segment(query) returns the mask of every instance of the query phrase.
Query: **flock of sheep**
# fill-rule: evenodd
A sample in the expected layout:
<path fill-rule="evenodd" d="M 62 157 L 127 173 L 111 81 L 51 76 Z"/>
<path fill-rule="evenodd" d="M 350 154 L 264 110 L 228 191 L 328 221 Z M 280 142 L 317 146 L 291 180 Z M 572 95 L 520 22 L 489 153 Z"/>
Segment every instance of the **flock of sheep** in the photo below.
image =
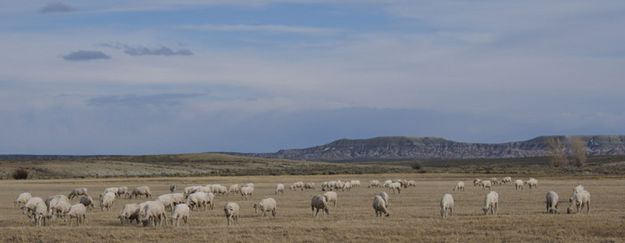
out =
<path fill-rule="evenodd" d="M 234 184 L 228 187 L 217 184 L 186 186 L 182 192 L 177 193 L 175 184 L 170 186 L 170 193 L 160 195 L 154 200 L 150 200 L 140 203 L 130 203 L 125 205 L 118 217 L 122 225 L 136 223 L 145 226 L 160 226 L 169 222 L 176 227 L 187 223 L 192 211 L 202 209 L 214 209 L 216 196 L 221 196 L 230 193 L 236 193 L 241 195 L 242 200 L 248 200 L 252 197 L 254 190 L 254 183 Z M 93 198 L 89 196 L 87 188 L 75 188 L 67 195 L 53 195 L 44 200 L 40 197 L 33 197 L 29 192 L 20 193 L 15 201 L 15 206 L 20 207 L 23 213 L 37 226 L 47 225 L 49 220 L 58 219 L 69 220 L 69 224 L 79 225 L 84 223 L 88 209 L 94 209 L 96 203 Z M 338 191 L 348 191 L 361 185 L 360 180 L 353 180 L 345 181 L 337 180 L 323 182 L 319 185 L 322 193 L 313 196 L 310 204 L 313 216 L 316 217 L 320 211 L 326 215 L 330 213 L 330 206 L 336 207 L 338 203 Z M 532 177 L 526 181 L 518 180 L 512 181 L 512 177 L 505 177 L 501 179 L 491 178 L 485 180 L 475 179 L 472 185 L 489 191 L 485 196 L 483 210 L 484 214 L 496 214 L 499 202 L 499 194 L 492 189 L 494 185 L 514 184 L 516 190 L 523 190 L 526 184 L 531 189 L 537 187 L 538 181 Z M 151 198 L 152 194 L 149 186 L 140 186 L 130 190 L 124 186 L 106 188 L 98 197 L 100 210 L 109 211 L 116 200 L 127 198 Z M 582 212 L 585 207 L 588 214 L 590 208 L 590 193 L 579 184 L 573 191 L 569 199 L 570 205 L 567 209 L 567 213 Z M 394 193 L 399 193 L 403 190 L 417 185 L 416 181 L 411 180 L 395 179 L 382 182 L 373 179 L 369 183 L 368 188 L 385 188 Z M 383 191 L 373 195 L 372 207 L 376 216 L 389 216 L 389 194 Z M 277 213 L 277 201 L 273 198 L 264 198 L 253 205 L 256 214 L 260 213 L 264 216 L 268 213 L 275 217 Z M 237 224 L 241 208 L 237 202 L 226 202 L 224 206 L 224 214 L 228 225 Z M 440 202 L 440 211 L 441 217 L 446 218 L 453 215 L 454 205 L 453 194 L 445 193 Z M 550 190 L 545 197 L 546 213 L 558 213 L 558 194 Z M 316 183 L 298 181 L 289 186 L 289 190 L 317 190 Z M 285 194 L 285 184 L 277 184 L 275 188 L 275 195 Z M 465 183 L 460 180 L 451 190 L 456 191 L 465 190 Z M 77 198 L 77 203 L 72 204 L 73 198 Z"/>

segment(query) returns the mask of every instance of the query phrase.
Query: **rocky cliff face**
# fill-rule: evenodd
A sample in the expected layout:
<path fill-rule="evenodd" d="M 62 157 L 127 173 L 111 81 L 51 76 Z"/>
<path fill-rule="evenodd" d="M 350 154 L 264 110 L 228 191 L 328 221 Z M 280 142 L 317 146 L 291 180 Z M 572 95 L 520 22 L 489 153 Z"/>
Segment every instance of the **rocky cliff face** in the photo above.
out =
<path fill-rule="evenodd" d="M 281 150 L 275 153 L 253 154 L 253 156 L 287 159 L 321 161 L 368 161 L 391 160 L 436 159 L 461 159 L 538 157 L 548 155 L 547 148 L 547 139 L 552 137 L 539 137 L 525 141 L 494 144 L 457 142 L 435 137 L 378 137 L 369 139 L 341 139 L 328 144 L 309 148 Z M 625 155 L 625 136 L 575 136 L 585 142 L 589 155 Z M 561 141 L 567 151 L 570 150 L 569 142 L 572 137 L 557 136 L 552 138 L 557 138 Z"/>

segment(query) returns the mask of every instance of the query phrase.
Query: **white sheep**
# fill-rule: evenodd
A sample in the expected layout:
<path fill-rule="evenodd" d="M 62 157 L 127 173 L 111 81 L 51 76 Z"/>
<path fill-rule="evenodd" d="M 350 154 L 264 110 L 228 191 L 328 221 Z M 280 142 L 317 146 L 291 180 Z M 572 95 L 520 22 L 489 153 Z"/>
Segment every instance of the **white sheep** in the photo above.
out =
<path fill-rule="evenodd" d="M 386 205 L 386 200 L 381 197 L 380 195 L 375 195 L 372 204 L 372 206 L 376 215 L 376 217 L 382 216 L 383 214 L 387 217 L 391 215 L 388 212 Z"/>
<path fill-rule="evenodd" d="M 22 208 L 24 214 L 28 217 L 34 222 L 36 226 L 42 226 L 46 224 L 46 220 L 48 215 L 48 209 L 46 203 L 39 197 L 31 197 Z"/>
<path fill-rule="evenodd" d="M 118 217 L 119 218 L 122 225 L 128 223 L 132 223 L 132 221 L 136 221 L 137 225 L 139 222 L 140 205 L 136 203 L 132 203 L 130 204 L 126 204 Z"/>
<path fill-rule="evenodd" d="M 481 186 L 481 179 L 477 178 L 473 180 L 473 183 L 474 187 Z"/>
<path fill-rule="evenodd" d="M 139 186 L 132 190 L 131 197 L 138 198 L 140 197 L 138 196 L 145 196 L 146 198 L 150 198 L 152 195 L 149 187 L 147 186 Z"/>
<path fill-rule="evenodd" d="M 238 204 L 234 202 L 227 202 L 224 207 L 224 210 L 225 216 L 227 220 L 227 225 L 231 225 L 231 221 L 234 224 L 238 224 L 238 221 L 240 208 L 239 204 Z"/>
<path fill-rule="evenodd" d="M 191 194 L 198 191 L 199 190 L 204 186 L 193 185 L 195 186 L 189 186 L 184 188 L 184 193 L 185 197 L 187 197 Z"/>
<path fill-rule="evenodd" d="M 234 184 L 229 187 L 229 192 L 232 193 L 239 193 L 239 190 L 240 188 L 238 184 Z"/>
<path fill-rule="evenodd" d="M 487 189 L 492 190 L 492 184 L 490 180 L 485 180 L 481 181 L 481 186 L 483 189 Z"/>
<path fill-rule="evenodd" d="M 336 192 L 332 191 L 328 192 L 326 192 L 322 195 L 326 196 L 328 203 L 331 202 L 333 202 L 333 206 L 336 207 L 338 203 L 338 196 Z"/>
<path fill-rule="evenodd" d="M 573 208 L 577 213 L 581 213 L 583 210 L 585 206 L 586 208 L 586 213 L 589 213 L 591 196 L 589 192 L 585 190 L 581 189 L 584 191 L 574 191 L 569 200 L 570 204 L 570 205 L 567 209 L 567 213 L 569 214 L 573 213 Z"/>
<path fill-rule="evenodd" d="M 548 214 L 557 214 L 558 212 L 558 202 L 559 198 L 557 193 L 553 191 L 548 191 L 545 198 L 546 209 Z"/>
<path fill-rule="evenodd" d="M 416 187 L 417 184 L 416 181 L 412 180 L 408 180 L 410 181 L 407 181 L 407 187 Z"/>
<path fill-rule="evenodd" d="M 526 183 L 530 189 L 535 188 L 537 188 L 538 181 L 534 178 L 532 178 L 530 177 Z"/>
<path fill-rule="evenodd" d="M 465 183 L 461 181 L 460 181 L 458 182 L 457 182 L 456 186 L 451 190 L 455 191 L 457 190 L 460 191 L 460 190 L 464 191 Z"/>
<path fill-rule="evenodd" d="M 174 211 L 173 210 L 176 203 L 173 193 L 168 193 L 170 194 L 165 194 L 161 195 L 156 199 L 160 201 L 164 204 L 166 210 Z"/>
<path fill-rule="evenodd" d="M 308 182 L 304 184 L 304 189 L 316 189 L 316 184 L 312 182 Z"/>
<path fill-rule="evenodd" d="M 140 218 L 143 223 L 143 226 L 147 226 L 151 224 L 153 226 L 157 225 L 162 226 L 163 222 L 167 223 L 166 219 L 167 219 L 166 215 L 165 206 L 160 201 L 156 200 L 157 201 L 150 201 L 140 204 L 140 210 L 139 214 Z"/>
<path fill-rule="evenodd" d="M 402 187 L 400 182 L 393 182 L 388 185 L 388 189 L 389 187 L 394 194 L 395 192 L 399 194 L 400 192 L 401 194 L 401 187 Z"/>
<path fill-rule="evenodd" d="M 360 180 L 351 180 L 350 182 L 352 187 L 360 187 L 361 183 L 360 184 Z"/>
<path fill-rule="evenodd" d="M 88 196 L 87 192 L 88 192 L 87 188 L 83 188 L 85 187 L 81 188 L 76 188 L 72 190 L 68 196 L 69 199 L 71 199 L 75 197 L 82 196 Z"/>
<path fill-rule="evenodd" d="M 29 216 L 27 217 L 31 217 L 33 214 L 33 212 L 37 204 L 42 203 L 44 204 L 42 205 L 46 205 L 42 198 L 38 197 L 31 197 L 21 208 L 23 212 L 23 214 Z"/>
<path fill-rule="evenodd" d="M 319 211 L 322 210 L 326 214 L 324 215 L 329 215 L 328 198 L 324 195 L 319 194 L 312 197 L 311 202 L 311 209 L 313 214 L 313 218 L 317 216 Z"/>
<path fill-rule="evenodd" d="M 118 187 L 117 196 L 117 197 L 122 198 L 122 197 L 127 198 L 131 197 L 130 196 L 130 192 L 127 186 L 120 186 L 122 187 Z"/>
<path fill-rule="evenodd" d="M 86 217 L 86 213 L 87 209 L 83 204 L 79 203 L 78 203 L 71 206 L 67 214 L 69 218 L 70 222 L 69 222 L 71 226 L 72 222 L 72 219 L 76 219 L 76 225 L 84 224 Z"/>
<path fill-rule="evenodd" d="M 498 205 L 498 201 L 499 197 L 498 193 L 494 191 L 491 191 L 485 196 L 484 205 L 482 209 L 485 215 L 489 213 L 492 214 L 497 214 Z"/>
<path fill-rule="evenodd" d="M 247 186 L 243 186 L 245 187 L 240 188 L 240 193 L 241 195 L 244 200 L 250 200 L 248 199 L 252 196 L 254 189 L 254 187 Z"/>
<path fill-rule="evenodd" d="M 277 203 L 275 199 L 271 198 L 264 198 L 266 199 L 262 199 L 259 203 L 255 203 L 253 206 L 254 210 L 255 208 L 255 213 L 258 214 L 259 209 L 262 213 L 262 216 L 266 216 L 266 212 L 271 212 L 274 217 L 276 216 L 277 211 Z"/>
<path fill-rule="evenodd" d="M 100 201 L 100 205 L 101 211 L 104 211 L 105 208 L 108 212 L 112 207 L 115 200 L 115 194 L 111 192 L 110 192 L 101 196 Z"/>
<path fill-rule="evenodd" d="M 22 192 L 24 193 L 20 193 L 14 202 L 14 207 L 20 207 L 28 202 L 29 199 L 33 197 L 32 196 L 31 193 L 27 192 Z"/>
<path fill-rule="evenodd" d="M 50 216 L 62 218 L 68 213 L 71 207 L 72 206 L 68 200 L 66 200 L 62 197 L 56 197 L 50 201 L 48 208 L 48 215 Z"/>
<path fill-rule="evenodd" d="M 447 193 L 445 194 L 444 194 L 440 202 L 440 211 L 441 217 L 446 218 L 453 215 L 454 201 L 453 197 L 451 194 Z"/>
<path fill-rule="evenodd" d="M 214 194 L 210 193 L 202 192 L 195 192 L 188 196 L 186 204 L 192 209 L 199 208 L 201 208 L 206 209 L 207 207 L 212 208 L 213 201 L 211 196 L 212 194 L 214 198 Z"/>
<path fill-rule="evenodd" d="M 385 202 L 386 207 L 389 208 L 390 206 L 389 198 L 390 198 L 388 194 L 389 193 L 383 192 L 378 192 L 380 193 L 376 194 L 377 195 L 381 197 L 382 197 L 382 198 Z"/>
<path fill-rule="evenodd" d="M 284 184 L 280 184 L 282 183 L 276 185 L 275 193 L 276 195 L 279 194 L 284 194 L 285 187 Z"/>
<path fill-rule="evenodd" d="M 175 208 L 172 213 L 171 220 L 172 220 L 172 224 L 177 227 L 180 226 L 180 221 L 182 220 L 186 225 L 188 222 L 188 220 L 190 216 L 190 209 L 188 205 L 183 203 L 184 204 L 179 204 L 175 206 Z"/>
<path fill-rule="evenodd" d="M 369 184 L 368 188 L 376 188 L 380 187 L 380 181 L 378 180 L 371 180 Z"/>
<path fill-rule="evenodd" d="M 524 184 L 525 184 L 522 180 L 518 179 L 516 180 L 515 181 L 515 190 L 523 190 L 524 188 Z"/>
<path fill-rule="evenodd" d="M 117 196 L 119 191 L 119 187 L 109 187 L 108 189 L 107 187 L 101 195 L 105 194 L 110 192 L 115 194 Z"/>
<path fill-rule="evenodd" d="M 506 178 L 505 176 L 502 180 L 502 183 L 507 184 L 507 183 L 511 183 L 512 182 L 512 178 L 508 176 Z"/>

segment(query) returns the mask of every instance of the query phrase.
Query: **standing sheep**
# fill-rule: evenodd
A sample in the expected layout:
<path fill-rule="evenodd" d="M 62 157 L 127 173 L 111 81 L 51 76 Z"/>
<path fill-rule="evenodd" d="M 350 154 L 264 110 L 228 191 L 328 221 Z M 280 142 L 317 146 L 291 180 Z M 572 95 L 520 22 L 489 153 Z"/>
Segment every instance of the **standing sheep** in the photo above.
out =
<path fill-rule="evenodd" d="M 388 212 L 386 205 L 386 200 L 385 200 L 379 195 L 375 195 L 372 204 L 376 217 L 379 217 L 383 215 L 383 214 L 387 217 L 391 216 L 390 215 Z"/>
<path fill-rule="evenodd" d="M 122 225 L 129 223 L 133 223 L 131 222 L 135 220 L 137 225 L 139 222 L 139 217 L 140 205 L 136 203 L 132 203 L 130 204 L 126 204 L 118 217 L 119 218 Z"/>
<path fill-rule="evenodd" d="M 389 208 L 390 206 L 389 199 L 389 195 L 385 192 L 380 192 L 377 194 L 375 194 L 381 197 L 385 202 L 386 207 Z"/>
<path fill-rule="evenodd" d="M 524 182 L 522 180 L 518 179 L 516 180 L 515 181 L 515 190 L 523 190 L 524 184 Z"/>
<path fill-rule="evenodd" d="M 487 189 L 492 190 L 492 184 L 490 180 L 483 180 L 482 182 L 481 180 L 481 185 L 482 189 Z"/>
<path fill-rule="evenodd" d="M 455 191 L 457 190 L 460 191 L 460 190 L 464 191 L 465 183 L 461 181 L 460 181 L 458 182 L 457 182 L 456 186 L 451 190 Z"/>
<path fill-rule="evenodd" d="M 482 209 L 485 215 L 489 213 L 492 214 L 497 214 L 498 204 L 498 200 L 499 196 L 497 192 L 494 191 L 490 191 L 485 197 L 484 205 Z"/>
<path fill-rule="evenodd" d="M 180 225 L 180 220 L 184 221 L 185 225 L 188 223 L 188 220 L 190 216 L 190 209 L 188 205 L 183 203 L 184 204 L 179 204 L 175 206 L 175 208 L 172 213 L 171 219 L 174 226 L 179 227 Z"/>
<path fill-rule="evenodd" d="M 318 194 L 320 195 L 315 195 L 311 200 L 311 209 L 313 214 L 313 218 L 317 216 L 319 211 L 322 210 L 326 214 L 324 215 L 329 215 L 328 200 L 328 198 L 324 195 Z"/>
<path fill-rule="evenodd" d="M 277 204 L 276 200 L 272 198 L 267 198 L 262 200 L 258 203 L 253 205 L 254 210 L 255 208 L 255 213 L 258 214 L 258 210 L 262 211 L 262 216 L 266 216 L 266 212 L 271 212 L 274 217 L 276 216 Z"/>
<path fill-rule="evenodd" d="M 156 200 L 157 201 L 149 201 L 141 204 L 139 213 L 141 221 L 143 222 L 143 226 L 147 226 L 151 224 L 153 226 L 157 225 L 162 226 L 164 221 L 166 224 L 166 213 L 164 205 L 160 201 Z"/>
<path fill-rule="evenodd" d="M 473 182 L 474 187 L 481 186 L 481 179 L 474 179 Z"/>
<path fill-rule="evenodd" d="M 72 219 L 76 218 L 76 225 L 84 224 L 86 217 L 86 213 L 87 209 L 82 203 L 78 203 L 71 206 L 68 213 L 66 214 L 69 216 L 70 224 L 71 226 L 72 220 Z"/>
<path fill-rule="evenodd" d="M 130 192 L 127 186 L 120 186 L 122 187 L 118 187 L 117 196 L 119 198 L 129 198 L 130 196 Z"/>
<path fill-rule="evenodd" d="M 72 190 L 68 196 L 69 199 L 73 199 L 74 197 L 81 196 L 88 196 L 87 193 L 87 188 L 82 187 L 84 188 L 76 188 Z"/>
<path fill-rule="evenodd" d="M 388 184 L 388 189 L 389 187 L 394 194 L 395 192 L 399 194 L 401 193 L 401 183 L 399 182 L 396 182 Z"/>
<path fill-rule="evenodd" d="M 451 194 L 447 193 L 445 194 L 444 194 L 440 202 L 440 211 L 441 217 L 446 218 L 453 215 L 454 201 L 453 197 Z"/>
<path fill-rule="evenodd" d="M 233 225 L 234 224 L 238 224 L 238 221 L 240 208 L 239 204 L 238 204 L 234 202 L 227 202 L 224 207 L 224 211 L 226 219 L 227 219 L 227 225 L 230 225 L 232 220 Z"/>
<path fill-rule="evenodd" d="M 538 181 L 534 178 L 531 178 L 531 176 L 527 182 L 526 180 L 526 184 L 528 184 L 529 189 L 536 188 L 537 188 Z"/>
<path fill-rule="evenodd" d="M 228 191 L 231 193 L 239 193 L 239 190 L 240 188 L 238 184 L 234 184 L 230 186 Z"/>
<path fill-rule="evenodd" d="M 245 187 L 240 188 L 240 193 L 241 195 L 244 200 L 250 200 L 248 199 L 252 196 L 254 189 L 254 187 L 247 186 L 243 186 Z"/>
<path fill-rule="evenodd" d="M 28 202 L 32 197 L 31 193 L 27 192 L 22 192 L 24 193 L 19 194 L 15 201 L 14 202 L 14 207 L 20 207 Z"/>
<path fill-rule="evenodd" d="M 371 180 L 369 184 L 368 188 L 376 188 L 380 187 L 380 181 L 378 180 Z"/>
<path fill-rule="evenodd" d="M 138 196 L 145 196 L 146 198 L 150 198 L 152 195 L 149 187 L 147 186 L 139 186 L 132 190 L 131 197 L 138 198 L 140 197 Z"/>
<path fill-rule="evenodd" d="M 547 213 L 550 214 L 557 214 L 558 212 L 557 210 L 558 206 L 558 202 L 559 198 L 557 193 L 553 191 L 549 191 L 546 195 L 546 201 L 545 199 Z"/>
<path fill-rule="evenodd" d="M 104 211 L 105 208 L 107 212 L 108 211 L 112 208 L 115 198 L 115 194 L 111 192 L 104 194 L 100 199 L 100 205 L 101 211 Z"/>
<path fill-rule="evenodd" d="M 275 193 L 276 195 L 280 194 L 284 194 L 285 187 L 284 184 L 277 184 L 276 186 Z"/>
<path fill-rule="evenodd" d="M 581 213 L 583 210 L 585 206 L 586 208 L 586 213 L 589 213 L 590 207 L 590 201 L 591 197 L 589 192 L 585 190 L 582 189 L 582 191 L 574 191 L 572 195 L 569 200 L 570 204 L 570 205 L 567 209 L 567 213 L 569 214 L 573 213 L 573 208 L 577 213 Z"/>
<path fill-rule="evenodd" d="M 326 192 L 323 194 L 327 199 L 328 203 L 331 202 L 333 202 L 333 207 L 336 207 L 338 203 L 338 196 L 336 192 L 332 191 L 328 192 Z"/>

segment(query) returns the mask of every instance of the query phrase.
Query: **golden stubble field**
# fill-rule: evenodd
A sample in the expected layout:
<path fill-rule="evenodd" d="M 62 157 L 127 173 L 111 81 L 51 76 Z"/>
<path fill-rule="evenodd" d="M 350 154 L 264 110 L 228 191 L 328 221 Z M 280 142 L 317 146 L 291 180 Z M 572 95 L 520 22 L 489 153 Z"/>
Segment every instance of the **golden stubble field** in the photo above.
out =
<path fill-rule="evenodd" d="M 154 178 L 0 181 L 0 242 L 137 242 L 141 241 L 190 242 L 368 242 L 376 241 L 389 242 L 625 242 L 625 179 L 615 178 L 550 178 L 538 177 L 539 189 L 516 191 L 513 185 L 493 186 L 500 195 L 499 215 L 493 216 L 483 216 L 480 208 L 486 192 L 471 185 L 474 175 L 452 174 L 380 174 L 374 175 L 214 177 L 192 178 Z M 143 200 L 117 199 L 111 212 L 102 212 L 98 209 L 88 212 L 86 225 L 71 228 L 61 220 L 53 221 L 50 226 L 37 228 L 13 205 L 14 198 L 21 192 L 26 191 L 43 198 L 56 194 L 67 194 L 74 187 L 87 187 L 94 198 L 106 187 L 149 185 L 155 197 L 168 192 L 168 186 L 173 183 L 177 184 L 180 192 L 184 186 L 196 184 L 226 184 L 252 182 L 257 185 L 252 200 L 244 202 L 239 195 L 218 196 L 215 210 L 193 211 L 188 226 L 175 228 L 170 225 L 160 228 L 145 228 L 137 225 L 121 226 L 117 217 L 124 204 Z M 318 183 L 335 179 L 360 179 L 363 185 L 350 191 L 339 192 L 339 206 L 330 209 L 331 216 L 312 218 L 310 207 L 310 198 L 321 191 L 286 191 L 284 195 L 274 196 L 275 183 L 289 184 L 299 180 Z M 385 189 L 370 189 L 366 187 L 370 179 L 386 180 L 397 178 L 417 180 L 417 187 L 407 188 L 400 194 L 390 194 L 390 217 L 376 218 L 371 207 L 372 195 Z M 568 197 L 577 183 L 581 183 L 592 195 L 591 211 L 589 215 L 567 215 Z M 253 203 L 265 197 L 274 197 L 278 202 L 278 214 L 276 218 L 256 216 L 252 207 Z M 226 201 L 235 201 L 241 205 L 242 211 L 239 225 L 227 227 L 223 212 L 223 206 Z M 445 192 L 452 192 L 456 203 L 454 217 L 441 219 L 439 213 L 439 200 Z M 544 195 L 552 189 L 560 195 L 560 215 L 545 215 Z M 450 191 L 458 180 L 464 180 L 467 186 L 465 191 L 455 192 Z"/>

